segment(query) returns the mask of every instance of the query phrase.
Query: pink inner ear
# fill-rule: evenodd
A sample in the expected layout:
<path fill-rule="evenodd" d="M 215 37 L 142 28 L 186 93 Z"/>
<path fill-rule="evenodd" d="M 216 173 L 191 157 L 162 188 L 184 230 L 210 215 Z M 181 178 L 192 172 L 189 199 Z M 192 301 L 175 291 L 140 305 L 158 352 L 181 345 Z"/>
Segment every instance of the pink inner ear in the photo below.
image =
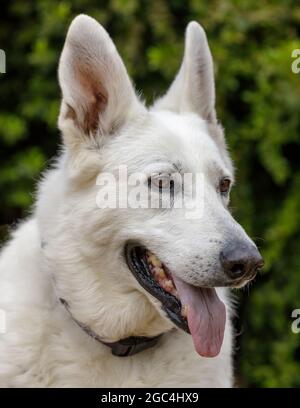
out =
<path fill-rule="evenodd" d="M 87 134 L 94 134 L 101 125 L 99 122 L 100 114 L 106 109 L 108 98 L 108 92 L 103 86 L 97 74 L 91 70 L 91 68 L 87 66 L 79 66 L 76 71 L 75 76 L 81 88 L 82 94 L 82 101 L 79 101 L 83 112 L 83 119 L 79 121 L 79 116 L 74 108 L 68 105 L 68 109 L 66 117 L 72 119 L 76 125 L 82 129 Z"/>

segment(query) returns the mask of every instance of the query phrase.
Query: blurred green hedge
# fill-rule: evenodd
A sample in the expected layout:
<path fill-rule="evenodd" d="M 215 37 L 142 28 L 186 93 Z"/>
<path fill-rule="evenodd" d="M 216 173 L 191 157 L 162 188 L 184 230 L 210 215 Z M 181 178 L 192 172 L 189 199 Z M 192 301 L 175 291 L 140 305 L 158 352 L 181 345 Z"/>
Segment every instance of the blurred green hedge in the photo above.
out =
<path fill-rule="evenodd" d="M 56 79 L 57 63 L 68 25 L 76 14 L 83 12 L 91 15 L 104 25 L 113 37 L 138 88 L 142 90 L 148 102 L 166 89 L 179 66 L 183 45 L 183 35 L 186 24 L 193 19 L 199 21 L 206 30 L 215 60 L 217 84 L 217 106 L 220 119 L 225 127 L 229 145 L 237 167 L 237 186 L 233 194 L 232 203 L 234 214 L 256 240 L 263 252 L 266 262 L 265 272 L 249 290 L 241 294 L 242 316 L 237 324 L 241 331 L 238 341 L 239 386 L 300 386 L 300 336 L 291 332 L 291 310 L 300 307 L 300 147 L 299 139 L 300 123 L 300 76 L 291 72 L 292 50 L 300 47 L 300 3 L 295 0 L 262 0 L 258 2 L 247 0 L 167 0 L 148 1 L 144 0 L 75 0 L 26 2 L 19 0 L 1 3 L 0 30 L 0 47 L 6 51 L 7 73 L 0 75 L 0 193 L 1 197 L 0 234 L 5 230 L 4 226 L 27 214 L 33 199 L 33 187 L 41 172 L 58 147 L 59 135 L 56 126 L 60 94 Z"/>

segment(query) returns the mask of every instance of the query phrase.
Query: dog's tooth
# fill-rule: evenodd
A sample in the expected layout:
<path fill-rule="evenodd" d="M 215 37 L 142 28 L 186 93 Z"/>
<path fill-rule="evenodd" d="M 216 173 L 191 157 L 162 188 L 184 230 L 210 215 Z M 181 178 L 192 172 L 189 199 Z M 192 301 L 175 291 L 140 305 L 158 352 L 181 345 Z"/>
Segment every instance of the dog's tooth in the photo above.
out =
<path fill-rule="evenodd" d="M 158 258 L 154 256 L 152 260 L 153 265 L 160 268 L 162 267 L 162 263 L 161 262 Z"/>
<path fill-rule="evenodd" d="M 159 279 L 162 279 L 166 277 L 164 270 L 162 268 L 156 267 L 155 270 L 155 277 Z"/>
<path fill-rule="evenodd" d="M 165 280 L 164 283 L 164 288 L 168 290 L 170 290 L 174 288 L 173 284 L 171 280 Z"/>
<path fill-rule="evenodd" d="M 182 316 L 186 318 L 187 318 L 188 310 L 188 305 L 183 305 L 181 311 Z"/>
<path fill-rule="evenodd" d="M 179 298 L 179 295 L 177 290 L 175 288 L 172 292 L 173 296 L 176 296 L 174 297 Z"/>
<path fill-rule="evenodd" d="M 151 264 L 155 266 L 154 263 L 154 259 L 155 259 L 153 254 L 148 254 L 148 260 Z"/>

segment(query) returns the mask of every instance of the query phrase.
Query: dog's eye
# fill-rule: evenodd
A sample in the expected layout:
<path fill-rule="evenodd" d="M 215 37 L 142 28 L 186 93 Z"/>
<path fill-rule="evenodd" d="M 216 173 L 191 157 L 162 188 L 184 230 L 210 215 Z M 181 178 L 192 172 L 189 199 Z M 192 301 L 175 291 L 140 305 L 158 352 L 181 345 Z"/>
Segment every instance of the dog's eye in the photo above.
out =
<path fill-rule="evenodd" d="M 225 177 L 220 180 L 219 188 L 221 193 L 223 194 L 227 194 L 229 191 L 231 183 L 230 179 Z"/>
<path fill-rule="evenodd" d="M 170 189 L 171 193 L 174 188 L 174 182 L 168 174 L 167 175 L 163 174 L 159 174 L 148 178 L 148 184 L 149 188 L 153 187 L 157 188 L 160 192 L 163 190 Z"/>

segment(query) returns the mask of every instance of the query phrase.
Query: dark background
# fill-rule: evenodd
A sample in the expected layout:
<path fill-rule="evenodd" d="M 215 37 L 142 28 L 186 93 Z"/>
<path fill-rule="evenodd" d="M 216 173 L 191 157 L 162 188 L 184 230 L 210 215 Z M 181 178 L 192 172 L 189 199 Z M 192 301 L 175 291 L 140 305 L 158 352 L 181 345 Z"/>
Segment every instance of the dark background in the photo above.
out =
<path fill-rule="evenodd" d="M 232 212 L 261 248 L 266 261 L 264 273 L 251 288 L 240 293 L 241 307 L 240 319 L 235 322 L 239 332 L 237 350 L 238 383 L 243 386 L 282 387 L 300 387 L 300 336 L 291 332 L 291 310 L 300 307 L 300 119 L 299 111 L 300 93 L 300 75 L 292 72 L 292 50 L 300 47 L 300 2 L 290 0 L 232 1 L 226 0 L 158 0 L 152 1 L 140 0 L 76 0 L 0 1 L 0 48 L 5 50 L 7 59 L 7 74 L 0 74 L 0 239 L 5 241 L 9 227 L 22 217 L 27 216 L 34 197 L 34 187 L 48 161 L 58 150 L 60 138 L 56 125 L 60 96 L 56 75 L 58 60 L 68 26 L 74 16 L 82 12 L 91 15 L 104 25 L 114 39 L 131 75 L 149 103 L 166 89 L 178 69 L 182 53 L 184 28 L 190 20 L 195 19 L 206 29 L 215 62 L 217 86 L 217 110 L 226 131 L 228 143 L 237 168 L 237 184 L 232 196 Z"/>

